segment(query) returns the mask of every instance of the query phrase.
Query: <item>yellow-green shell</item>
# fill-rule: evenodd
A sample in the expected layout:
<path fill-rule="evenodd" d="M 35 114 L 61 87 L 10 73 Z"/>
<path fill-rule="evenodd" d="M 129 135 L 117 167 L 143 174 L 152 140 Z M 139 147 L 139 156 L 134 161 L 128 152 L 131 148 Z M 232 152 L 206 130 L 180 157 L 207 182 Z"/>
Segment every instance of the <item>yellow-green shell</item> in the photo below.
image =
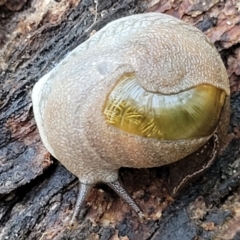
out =
<path fill-rule="evenodd" d="M 119 81 L 109 95 L 103 110 L 107 122 L 113 126 L 124 131 L 144 137 L 148 138 L 152 138 L 160 140 L 175 140 L 199 138 L 211 135 L 215 130 L 226 99 L 226 92 L 212 85 L 204 84 L 173 94 L 163 94 L 146 91 L 137 81 L 134 74 L 130 75 L 128 74 Z"/>

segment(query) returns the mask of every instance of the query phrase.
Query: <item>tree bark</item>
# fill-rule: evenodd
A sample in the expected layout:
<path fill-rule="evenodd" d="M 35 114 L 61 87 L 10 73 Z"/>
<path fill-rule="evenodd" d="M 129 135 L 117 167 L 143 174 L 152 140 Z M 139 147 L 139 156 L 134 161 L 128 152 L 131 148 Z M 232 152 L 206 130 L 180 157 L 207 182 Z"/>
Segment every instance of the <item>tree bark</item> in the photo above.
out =
<path fill-rule="evenodd" d="M 240 68 L 239 62 L 240 58 L 240 26 L 239 2 L 231 1 L 220 2 L 220 0 L 208 1 L 157 1 L 103 0 L 99 1 L 81 0 L 42 1 L 38 0 L 0 0 L 0 140 L 0 239 L 55 239 L 102 239 L 121 240 L 194 239 L 240 239 L 240 219 L 239 215 L 240 185 Z M 148 169 L 120 169 L 120 175 L 124 185 L 143 210 L 149 214 L 151 220 L 141 223 L 134 212 L 107 186 L 99 184 L 92 190 L 75 228 L 69 228 L 68 225 L 76 199 L 78 188 L 78 180 L 47 152 L 40 140 L 33 116 L 31 100 L 31 90 L 34 84 L 60 61 L 69 52 L 109 22 L 120 17 L 148 11 L 161 12 L 172 15 L 196 26 L 206 34 L 219 50 L 228 72 L 231 90 L 231 118 L 228 135 L 224 140 L 224 149 L 209 170 L 194 183 L 190 183 L 180 194 L 173 197 L 170 192 L 176 183 L 169 181 L 183 166 L 177 165 Z"/>

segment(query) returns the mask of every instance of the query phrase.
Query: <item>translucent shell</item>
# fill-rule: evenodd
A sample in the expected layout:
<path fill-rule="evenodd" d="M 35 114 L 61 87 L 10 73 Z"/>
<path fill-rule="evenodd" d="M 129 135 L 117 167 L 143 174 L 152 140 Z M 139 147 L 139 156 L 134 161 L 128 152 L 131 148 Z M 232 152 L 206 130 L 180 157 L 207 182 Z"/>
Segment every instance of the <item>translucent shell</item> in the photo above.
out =
<path fill-rule="evenodd" d="M 214 86 L 206 84 L 199 85 L 185 91 L 169 95 L 158 93 L 149 92 L 139 85 L 135 78 L 134 74 L 126 74 L 117 84 L 109 95 L 105 103 L 103 112 L 106 118 L 107 123 L 126 132 L 148 138 L 152 138 L 162 140 L 172 140 L 197 138 L 209 136 L 213 133 L 216 128 L 225 100 L 226 94 L 223 90 L 219 89 Z"/>

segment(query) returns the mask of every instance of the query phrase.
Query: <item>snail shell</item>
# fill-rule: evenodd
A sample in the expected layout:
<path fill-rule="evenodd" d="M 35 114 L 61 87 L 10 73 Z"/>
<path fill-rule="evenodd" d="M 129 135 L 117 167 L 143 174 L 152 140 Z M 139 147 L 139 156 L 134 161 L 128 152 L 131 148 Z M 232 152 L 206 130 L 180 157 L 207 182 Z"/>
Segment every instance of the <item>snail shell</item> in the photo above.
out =
<path fill-rule="evenodd" d="M 173 17 L 158 13 L 146 13 L 123 18 L 110 23 L 72 51 L 54 68 L 37 82 L 33 89 L 32 98 L 35 118 L 43 143 L 51 154 L 56 158 L 70 171 L 78 177 L 81 183 L 86 185 L 98 182 L 111 183 L 117 181 L 119 167 L 145 168 L 160 166 L 182 159 L 200 148 L 216 133 L 223 135 L 227 133 L 229 114 L 229 85 L 226 71 L 219 55 L 213 45 L 204 34 L 197 29 Z"/>

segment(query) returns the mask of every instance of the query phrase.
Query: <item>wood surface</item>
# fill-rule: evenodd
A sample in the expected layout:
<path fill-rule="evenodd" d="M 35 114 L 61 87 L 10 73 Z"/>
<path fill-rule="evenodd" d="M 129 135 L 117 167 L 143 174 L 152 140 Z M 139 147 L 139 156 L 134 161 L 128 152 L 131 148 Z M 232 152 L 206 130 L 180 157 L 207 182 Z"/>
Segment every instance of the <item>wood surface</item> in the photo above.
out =
<path fill-rule="evenodd" d="M 183 240 L 198 239 L 240 239 L 240 95 L 240 13 L 240 3 L 236 1 L 222 1 L 218 0 L 194 1 L 189 0 L 177 1 L 138 0 L 134 1 L 126 0 L 62 0 L 58 1 L 22 0 L 0 0 L 0 196 L 0 240 L 30 239 L 53 240 L 67 239 L 136 240 L 179 239 Z M 231 90 L 231 118 L 228 135 L 224 141 L 223 150 L 210 169 L 176 196 L 171 196 L 171 190 L 178 175 L 185 171 L 186 164 L 149 169 L 120 169 L 122 183 L 144 211 L 149 214 L 151 220 L 141 223 L 134 212 L 107 186 L 99 184 L 92 190 L 75 228 L 69 228 L 68 223 L 75 203 L 78 190 L 78 180 L 53 158 L 47 152 L 40 140 L 33 116 L 31 100 L 31 91 L 34 83 L 51 69 L 70 51 L 112 20 L 125 16 L 150 11 L 161 12 L 172 15 L 194 25 L 204 32 L 215 45 L 220 53 L 228 72 Z"/>

